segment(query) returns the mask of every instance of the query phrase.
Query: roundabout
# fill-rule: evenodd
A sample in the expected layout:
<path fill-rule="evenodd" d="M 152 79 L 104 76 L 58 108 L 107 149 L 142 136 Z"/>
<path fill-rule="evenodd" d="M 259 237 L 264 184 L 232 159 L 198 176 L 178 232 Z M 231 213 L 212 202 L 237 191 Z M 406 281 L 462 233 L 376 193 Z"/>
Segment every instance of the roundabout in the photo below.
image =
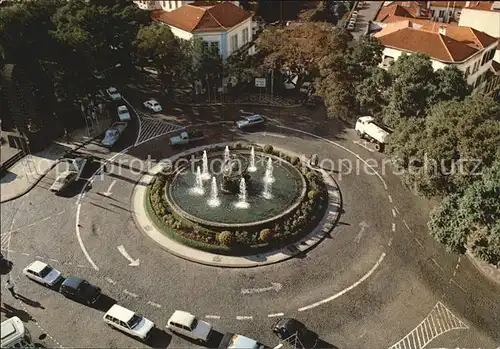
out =
<path fill-rule="evenodd" d="M 157 159 L 172 159 L 181 154 L 164 145 L 167 139 L 161 137 L 109 157 L 109 163 L 120 163 L 103 174 L 97 173 L 89 190 L 78 198 L 76 209 L 65 199 L 49 197 L 42 189 L 35 189 L 19 206 L 5 207 L 2 218 L 8 222 L 8 211 L 23 213 L 9 229 L 22 232 L 13 235 L 10 247 L 15 264 L 13 275 L 30 259 L 44 257 L 67 273 L 75 273 L 102 287 L 104 293 L 130 309 L 139 311 L 163 328 L 168 317 L 175 309 L 186 310 L 211 322 L 218 331 L 232 331 L 253 337 L 272 347 L 277 345 L 270 328 L 276 317 L 289 316 L 298 318 L 316 332 L 326 344 L 320 347 L 388 348 L 402 340 L 429 316 L 440 322 L 442 331 L 434 331 L 426 338 L 443 347 L 486 345 L 494 344 L 495 304 L 487 299 L 493 299 L 494 289 L 486 285 L 480 287 L 484 301 L 473 311 L 465 305 L 475 296 L 467 280 L 477 278 L 464 261 L 459 261 L 436 248 L 434 242 L 416 234 L 422 224 L 423 204 L 416 199 L 408 200 L 392 175 L 375 174 L 376 165 L 370 161 L 366 171 L 362 158 L 370 154 L 352 152 L 347 141 L 331 143 L 300 132 L 278 127 L 272 130 L 280 138 L 270 134 L 233 132 L 222 124 L 203 127 L 212 142 L 186 152 L 200 151 L 195 162 L 203 175 L 203 150 L 211 157 L 210 147 L 218 143 L 224 147 L 212 154 L 223 159 L 225 144 L 232 148 L 236 143 L 260 146 L 268 144 L 303 158 L 315 153 L 322 159 L 359 161 L 363 168 L 358 173 L 342 171 L 340 165 L 320 173 L 326 188 L 327 202 L 317 224 L 292 242 L 260 253 L 237 256 L 196 249 L 171 238 L 155 225 L 144 204 L 153 180 L 163 167 L 156 167 L 162 160 L 145 167 L 147 155 L 153 153 Z M 95 347 L 134 347 L 137 342 L 98 326 L 101 311 L 64 302 L 52 292 L 38 288 L 19 278 L 19 285 L 35 295 L 46 309 L 28 309 L 60 344 L 85 345 L 85 338 L 77 339 L 59 330 L 62 323 L 77 326 L 85 320 L 86 337 L 95 338 Z M 199 219 L 208 218 L 212 178 L 203 182 L 204 196 L 190 195 L 189 189 L 196 185 L 196 166 L 184 179 L 184 195 L 206 209 L 192 215 Z M 271 212 L 269 216 L 237 217 L 236 225 L 277 217 L 281 212 Z M 50 199 L 54 212 L 52 218 L 30 228 L 21 228 L 41 219 Z M 42 231 L 57 231 L 63 245 L 54 247 Z M 240 199 L 239 185 L 228 201 L 232 213 L 241 211 L 235 205 Z M 234 264 L 239 262 L 252 263 L 260 268 L 220 268 L 213 265 Z M 266 175 L 267 155 L 256 178 L 260 180 Z M 186 346 L 186 342 L 174 336 L 170 347 Z M 30 205 L 40 211 L 40 217 L 26 214 Z M 191 261 L 204 253 L 209 262 Z M 80 240 L 72 232 L 76 218 Z M 253 195 L 261 195 L 265 190 L 257 185 Z M 273 197 L 278 194 L 276 180 L 272 188 Z M 290 203 L 283 211 L 301 197 L 300 192 Z M 248 196 L 249 210 L 256 204 Z M 232 227 L 219 227 L 217 234 Z M 189 206 L 178 206 L 190 214 Z M 137 165 L 131 164 L 133 159 L 142 159 Z M 457 276 L 450 282 L 454 270 L 458 270 Z M 425 248 L 413 243 L 415 237 Z M 273 173 L 278 170 L 274 159 Z M 233 220 L 222 224 L 236 224 Z"/>

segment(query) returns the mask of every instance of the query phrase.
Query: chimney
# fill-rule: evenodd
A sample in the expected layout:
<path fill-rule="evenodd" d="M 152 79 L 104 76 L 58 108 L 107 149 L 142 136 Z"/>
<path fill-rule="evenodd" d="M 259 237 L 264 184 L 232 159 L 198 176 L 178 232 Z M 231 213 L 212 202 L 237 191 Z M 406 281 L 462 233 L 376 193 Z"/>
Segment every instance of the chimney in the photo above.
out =
<path fill-rule="evenodd" d="M 421 8 L 419 7 L 417 7 L 416 17 L 418 18 L 421 17 Z"/>
<path fill-rule="evenodd" d="M 429 9 L 430 9 L 431 5 L 431 1 L 427 1 L 427 5 L 426 8 Z"/>
<path fill-rule="evenodd" d="M 446 26 L 439 26 L 439 34 L 444 35 L 446 35 Z"/>
<path fill-rule="evenodd" d="M 470 7 L 471 1 L 466 1 L 465 7 L 467 8 Z"/>

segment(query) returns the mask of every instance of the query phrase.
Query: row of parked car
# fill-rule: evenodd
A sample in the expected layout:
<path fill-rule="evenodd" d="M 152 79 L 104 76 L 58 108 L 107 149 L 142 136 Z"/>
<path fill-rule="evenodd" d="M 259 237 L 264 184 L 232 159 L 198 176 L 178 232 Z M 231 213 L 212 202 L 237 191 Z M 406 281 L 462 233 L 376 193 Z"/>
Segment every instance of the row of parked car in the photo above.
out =
<path fill-rule="evenodd" d="M 59 292 L 66 297 L 88 305 L 94 305 L 100 298 L 102 294 L 101 288 L 90 283 L 84 279 L 76 276 L 70 276 L 64 277 L 60 271 L 43 262 L 36 260 L 23 269 L 23 274 L 28 278 L 47 287 L 54 289 L 60 284 Z M 111 327 L 144 341 L 148 340 L 156 326 L 154 322 L 139 314 L 118 304 L 113 304 L 106 312 L 103 317 L 103 321 Z M 215 332 L 211 324 L 186 311 L 176 310 L 168 319 L 166 327 L 170 331 L 202 343 L 206 343 L 211 339 L 211 335 Z M 274 324 L 272 330 L 282 340 L 299 341 L 308 347 L 317 342 L 317 336 L 300 322 L 294 319 L 287 318 L 279 320 Z M 263 345 L 257 341 L 242 335 L 231 333 L 226 333 L 219 344 L 219 348 L 238 349 L 236 348 L 263 349 Z"/>

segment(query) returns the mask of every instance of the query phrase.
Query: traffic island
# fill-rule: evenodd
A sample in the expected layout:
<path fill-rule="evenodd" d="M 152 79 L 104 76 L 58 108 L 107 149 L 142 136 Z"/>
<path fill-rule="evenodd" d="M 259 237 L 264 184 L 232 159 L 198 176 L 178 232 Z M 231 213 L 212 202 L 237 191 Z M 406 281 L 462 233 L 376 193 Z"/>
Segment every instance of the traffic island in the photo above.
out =
<path fill-rule="evenodd" d="M 327 172 L 309 167 L 297 156 L 272 147 L 253 144 L 227 143 L 193 149 L 161 162 L 142 178 L 134 190 L 132 201 L 135 222 L 141 230 L 165 249 L 178 256 L 196 262 L 209 265 L 231 267 L 252 267 L 279 262 L 303 253 L 318 243 L 333 229 L 341 210 L 341 196 L 337 184 Z M 231 186 L 229 192 L 224 192 L 222 183 L 229 174 L 241 185 Z M 240 168 L 234 160 L 242 157 L 250 160 Z M 213 162 L 219 163 L 220 168 L 214 167 Z M 279 186 L 284 183 L 288 191 Z M 207 172 L 207 163 L 212 171 Z"/>

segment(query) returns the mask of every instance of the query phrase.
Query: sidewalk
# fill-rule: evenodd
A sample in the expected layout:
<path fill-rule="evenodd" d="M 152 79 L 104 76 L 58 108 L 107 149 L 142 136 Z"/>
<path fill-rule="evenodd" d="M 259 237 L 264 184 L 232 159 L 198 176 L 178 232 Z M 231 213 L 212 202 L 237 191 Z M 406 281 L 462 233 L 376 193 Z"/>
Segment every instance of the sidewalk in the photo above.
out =
<path fill-rule="evenodd" d="M 488 263 L 481 260 L 475 257 L 468 250 L 466 254 L 466 255 L 475 267 L 489 279 L 493 282 L 500 286 L 500 268 Z"/>
<path fill-rule="evenodd" d="M 29 192 L 51 169 L 55 167 L 64 156 L 89 144 L 95 138 L 101 135 L 94 132 L 94 138 L 89 138 L 86 128 L 73 131 L 69 136 L 67 140 L 63 139 L 56 140 L 48 147 L 42 151 L 33 154 L 29 154 L 17 162 L 7 170 L 7 174 L 0 179 L 0 204 L 17 198 Z M 109 125 L 109 120 L 101 120 L 101 129 L 103 133 Z"/>

